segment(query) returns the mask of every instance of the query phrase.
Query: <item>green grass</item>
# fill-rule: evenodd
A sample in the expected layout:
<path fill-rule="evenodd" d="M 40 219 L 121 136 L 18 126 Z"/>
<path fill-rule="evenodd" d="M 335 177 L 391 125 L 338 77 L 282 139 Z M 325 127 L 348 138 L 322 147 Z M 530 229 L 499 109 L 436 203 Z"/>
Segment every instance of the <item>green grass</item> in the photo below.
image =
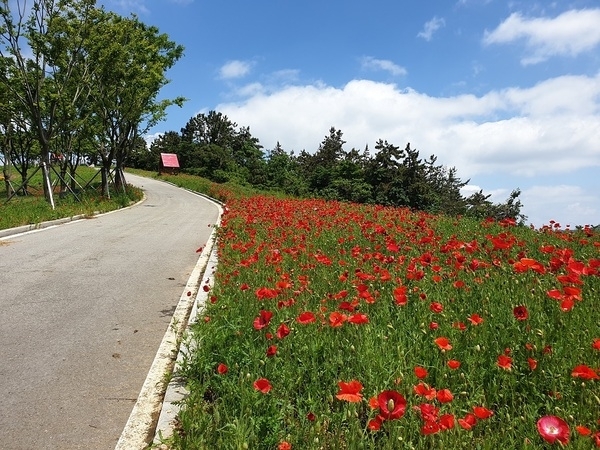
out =
<path fill-rule="evenodd" d="M 92 188 L 82 192 L 76 192 L 81 201 L 77 201 L 72 195 L 68 194 L 61 198 L 58 194 L 55 194 L 55 209 L 47 202 L 43 195 L 41 170 L 29 181 L 29 191 L 31 195 L 24 196 L 20 195 L 13 197 L 10 201 L 6 201 L 7 197 L 4 180 L 0 180 L 0 229 L 6 229 L 26 225 L 38 224 L 45 221 L 82 215 L 91 216 L 98 213 L 106 212 L 124 207 L 142 198 L 143 194 L 139 189 L 129 186 L 125 194 L 121 193 L 112 195 L 110 199 L 101 196 L 98 189 L 99 177 L 94 178 Z M 77 180 L 83 186 L 96 175 L 97 170 L 87 167 L 80 167 L 77 172 Z M 14 183 L 16 189 L 20 183 Z"/>

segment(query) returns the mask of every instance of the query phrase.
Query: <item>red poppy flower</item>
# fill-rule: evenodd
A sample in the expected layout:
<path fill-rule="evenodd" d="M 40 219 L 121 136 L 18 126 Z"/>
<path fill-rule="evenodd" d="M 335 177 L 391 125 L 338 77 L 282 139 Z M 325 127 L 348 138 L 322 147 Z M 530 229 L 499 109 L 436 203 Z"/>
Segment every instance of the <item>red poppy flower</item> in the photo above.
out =
<path fill-rule="evenodd" d="M 458 321 L 460 322 L 454 322 L 452 325 L 452 327 L 461 331 L 465 331 L 466 329 L 466 325 L 462 322 Z"/>
<path fill-rule="evenodd" d="M 467 413 L 463 419 L 458 419 L 458 422 L 460 426 L 464 429 L 469 430 L 476 424 L 477 419 L 475 415 L 470 413 Z"/>
<path fill-rule="evenodd" d="M 362 394 L 359 393 L 363 389 L 363 385 L 357 380 L 352 380 L 348 382 L 342 381 L 338 382 L 339 390 L 338 395 L 337 393 L 336 398 L 350 402 L 360 402 L 362 399 Z"/>
<path fill-rule="evenodd" d="M 416 395 L 419 395 L 424 397 L 429 400 L 436 398 L 436 390 L 428 385 L 422 382 L 419 382 L 418 384 L 414 386 L 413 391 Z"/>
<path fill-rule="evenodd" d="M 515 317 L 518 321 L 524 321 L 528 319 L 528 311 L 526 307 L 524 306 L 518 306 L 513 309 L 513 313 Z"/>
<path fill-rule="evenodd" d="M 528 359 L 528 363 L 530 370 L 534 371 L 537 367 L 537 361 L 534 359 L 530 357 Z"/>
<path fill-rule="evenodd" d="M 261 378 L 257 380 L 256 380 L 253 385 L 255 389 L 259 391 L 264 394 L 267 394 L 272 388 L 272 386 L 269 381 L 265 378 Z"/>
<path fill-rule="evenodd" d="M 357 313 L 353 315 L 352 315 L 348 318 L 348 322 L 355 324 L 364 324 L 369 323 L 369 320 L 367 315 L 363 313 Z"/>
<path fill-rule="evenodd" d="M 600 379 L 600 377 L 595 370 L 585 365 L 577 365 L 572 371 L 571 376 L 590 380 L 591 379 Z"/>
<path fill-rule="evenodd" d="M 290 331 L 289 327 L 284 323 L 281 323 L 276 332 L 276 335 L 278 339 L 282 339 L 288 335 L 289 335 Z"/>
<path fill-rule="evenodd" d="M 443 312 L 444 307 L 443 306 L 441 303 L 437 302 L 431 302 L 430 306 L 430 310 L 435 313 L 439 313 Z"/>
<path fill-rule="evenodd" d="M 297 319 L 297 322 L 304 325 L 304 324 L 308 324 L 316 321 L 315 315 L 311 312 L 307 311 L 300 314 Z"/>
<path fill-rule="evenodd" d="M 311 421 L 311 422 L 315 420 L 316 418 L 315 414 L 311 412 L 308 412 L 306 416 L 307 420 Z"/>
<path fill-rule="evenodd" d="M 471 314 L 471 315 L 468 319 L 471 324 L 475 326 L 479 325 L 484 322 L 484 320 L 479 314 L 473 313 L 475 314 Z"/>
<path fill-rule="evenodd" d="M 450 343 L 449 339 L 445 337 L 439 337 L 434 340 L 434 341 L 442 351 L 448 351 L 452 349 L 452 345 Z"/>
<path fill-rule="evenodd" d="M 217 372 L 220 374 L 226 374 L 228 371 L 228 366 L 222 363 L 219 363 L 217 367 Z"/>
<path fill-rule="evenodd" d="M 282 442 L 278 444 L 278 450 L 292 450 L 292 446 L 289 442 L 285 441 Z"/>
<path fill-rule="evenodd" d="M 277 347 L 276 345 L 272 345 L 267 348 L 266 355 L 269 357 L 275 356 L 277 352 Z"/>
<path fill-rule="evenodd" d="M 579 435 L 583 436 L 587 436 L 591 435 L 591 430 L 585 426 L 579 425 L 575 427 Z"/>
<path fill-rule="evenodd" d="M 399 305 L 399 306 L 403 306 L 407 304 L 408 299 L 406 294 L 407 290 L 407 286 L 401 286 L 394 289 L 393 294 L 395 303 Z"/>
<path fill-rule="evenodd" d="M 453 399 L 453 395 L 449 389 L 442 389 L 438 391 L 436 396 L 438 401 L 441 403 L 448 403 L 452 401 Z"/>
<path fill-rule="evenodd" d="M 472 408 L 475 415 L 478 419 L 486 419 L 494 415 L 493 411 L 481 406 L 476 406 Z"/>
<path fill-rule="evenodd" d="M 593 341 L 592 346 L 594 349 L 599 350 L 600 350 L 600 338 L 595 338 Z"/>
<path fill-rule="evenodd" d="M 421 379 L 425 378 L 428 374 L 427 370 L 425 368 L 418 366 L 416 366 L 414 370 L 415 374 L 417 377 L 417 378 Z"/>
<path fill-rule="evenodd" d="M 439 408 L 431 404 L 425 403 L 412 408 L 420 413 L 422 419 L 426 422 L 435 422 L 438 420 Z"/>
<path fill-rule="evenodd" d="M 453 429 L 455 424 L 455 419 L 454 415 L 450 414 L 445 414 L 440 417 L 439 421 L 440 427 L 444 430 L 446 430 Z"/>
<path fill-rule="evenodd" d="M 424 435 L 429 435 L 437 433 L 441 430 L 440 426 L 437 422 L 431 421 L 426 421 L 423 425 L 421 429 L 421 433 Z"/>
<path fill-rule="evenodd" d="M 569 444 L 570 430 L 568 424 L 561 418 L 554 416 L 544 416 L 538 420 L 537 425 L 538 432 L 544 440 L 551 444 L 555 443 L 557 441 L 563 445 Z"/>
<path fill-rule="evenodd" d="M 273 312 L 266 310 L 261 310 L 258 317 L 254 319 L 253 326 L 256 330 L 259 330 L 268 326 L 273 316 Z"/>
<path fill-rule="evenodd" d="M 380 430 L 382 424 L 383 418 L 382 420 L 381 416 L 376 416 L 375 418 L 370 420 L 367 425 L 367 428 L 371 431 L 376 431 Z"/>
<path fill-rule="evenodd" d="M 505 370 L 510 371 L 512 368 L 512 358 L 508 356 L 504 355 L 499 355 L 497 359 L 497 366 Z"/>
<path fill-rule="evenodd" d="M 439 328 L 439 324 L 436 322 L 430 322 L 429 326 L 430 330 L 435 330 Z"/>
<path fill-rule="evenodd" d="M 378 403 L 380 410 L 380 415 L 387 420 L 393 420 L 401 418 L 405 413 L 407 401 L 400 393 L 392 390 L 388 390 L 381 392 L 378 396 Z"/>
<path fill-rule="evenodd" d="M 329 318 L 329 322 L 332 327 L 341 327 L 346 320 L 347 320 L 347 316 L 336 311 L 330 314 Z"/>
<path fill-rule="evenodd" d="M 447 363 L 447 364 L 449 368 L 454 370 L 459 368 L 461 364 L 460 361 L 456 360 L 449 360 Z"/>

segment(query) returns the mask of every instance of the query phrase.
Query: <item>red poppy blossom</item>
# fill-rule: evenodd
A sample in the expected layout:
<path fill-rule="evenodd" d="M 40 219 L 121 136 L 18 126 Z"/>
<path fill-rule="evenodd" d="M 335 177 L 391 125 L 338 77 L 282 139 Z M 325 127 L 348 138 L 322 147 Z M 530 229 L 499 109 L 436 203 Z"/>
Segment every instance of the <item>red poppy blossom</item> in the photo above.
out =
<path fill-rule="evenodd" d="M 397 305 L 402 306 L 406 305 L 407 303 L 408 298 L 406 294 L 407 290 L 407 286 L 402 286 L 395 288 L 393 292 L 394 300 Z"/>
<path fill-rule="evenodd" d="M 600 350 L 600 338 L 595 338 L 592 343 L 592 348 L 597 349 L 595 350 Z"/>
<path fill-rule="evenodd" d="M 290 331 L 290 329 L 285 323 L 281 323 L 276 332 L 276 335 L 278 339 L 282 339 L 288 335 L 289 335 Z"/>
<path fill-rule="evenodd" d="M 431 404 L 425 403 L 413 407 L 414 410 L 420 413 L 422 419 L 426 422 L 435 422 L 438 420 L 439 408 Z"/>
<path fill-rule="evenodd" d="M 528 363 L 530 370 L 534 371 L 537 367 L 537 360 L 534 359 L 530 357 L 528 357 Z"/>
<path fill-rule="evenodd" d="M 278 444 L 278 450 L 292 450 L 292 446 L 289 442 L 285 441 L 282 442 Z"/>
<path fill-rule="evenodd" d="M 600 379 L 600 377 L 595 370 L 585 365 L 577 365 L 572 371 L 571 375 L 574 377 L 586 379 L 590 380 L 593 379 Z"/>
<path fill-rule="evenodd" d="M 217 372 L 220 374 L 226 374 L 228 371 L 228 366 L 222 363 L 219 363 L 217 367 Z"/>
<path fill-rule="evenodd" d="M 268 326 L 273 316 L 273 312 L 266 310 L 261 310 L 258 317 L 254 319 L 253 326 L 256 330 L 259 330 Z"/>
<path fill-rule="evenodd" d="M 591 429 L 581 425 L 579 425 L 575 427 L 575 428 L 579 435 L 583 436 L 587 436 L 591 435 Z"/>
<path fill-rule="evenodd" d="M 555 443 L 557 440 L 560 444 L 565 445 L 569 443 L 570 431 L 568 424 L 561 418 L 554 416 L 544 416 L 537 421 L 537 428 L 540 435 L 545 441 L 551 444 Z"/>
<path fill-rule="evenodd" d="M 445 414 L 440 417 L 439 421 L 440 427 L 444 430 L 446 430 L 453 429 L 455 424 L 455 419 L 454 415 L 450 414 Z"/>
<path fill-rule="evenodd" d="M 441 429 L 439 424 L 437 422 L 431 421 L 426 421 L 423 425 L 421 429 L 421 433 L 424 435 L 429 435 L 438 433 Z"/>
<path fill-rule="evenodd" d="M 330 314 L 329 319 L 330 326 L 335 327 L 341 327 L 346 320 L 347 320 L 347 316 L 336 311 Z"/>
<path fill-rule="evenodd" d="M 269 357 L 275 356 L 277 352 L 277 347 L 276 345 L 272 345 L 267 348 L 266 355 Z"/>
<path fill-rule="evenodd" d="M 339 390 L 337 395 L 336 393 L 336 398 L 350 402 L 360 402 L 362 399 L 362 394 L 359 392 L 363 389 L 363 385 L 357 380 L 352 380 L 348 382 L 342 381 L 338 382 Z"/>
<path fill-rule="evenodd" d="M 468 412 L 463 419 L 458 419 L 459 424 L 462 428 L 467 430 L 471 430 L 474 425 L 476 424 L 477 420 L 476 416 L 473 414 L 469 413 Z"/>
<path fill-rule="evenodd" d="M 413 391 L 416 395 L 422 396 L 429 400 L 433 400 L 436 396 L 436 392 L 435 388 L 432 388 L 428 385 L 422 382 L 419 382 L 418 384 L 414 386 Z"/>
<path fill-rule="evenodd" d="M 421 379 L 425 378 L 428 374 L 428 372 L 425 368 L 418 366 L 416 366 L 414 370 L 415 374 L 417 377 L 417 378 Z"/>
<path fill-rule="evenodd" d="M 442 389 L 438 391 L 437 392 L 436 396 L 437 400 L 441 403 L 448 403 L 452 401 L 454 397 L 453 396 L 452 392 L 448 389 Z"/>
<path fill-rule="evenodd" d="M 481 406 L 475 406 L 474 408 L 473 406 L 473 411 L 476 417 L 479 419 L 484 420 L 494 415 L 493 411 Z"/>
<path fill-rule="evenodd" d="M 300 314 L 297 319 L 297 322 L 304 325 L 309 324 L 315 322 L 316 319 L 314 313 L 310 312 L 311 311 L 307 311 Z"/>
<path fill-rule="evenodd" d="M 529 316 L 527 308 L 524 306 L 518 306 L 513 309 L 513 314 L 518 321 L 523 321 L 527 320 Z"/>
<path fill-rule="evenodd" d="M 264 394 L 267 394 L 272 388 L 272 386 L 268 379 L 264 378 L 259 378 L 261 379 L 256 380 L 253 385 L 255 389 L 259 391 Z"/>
<path fill-rule="evenodd" d="M 363 313 L 357 313 L 348 317 L 348 322 L 351 323 L 358 325 L 359 324 L 364 324 L 369 323 L 369 320 L 367 315 Z"/>
<path fill-rule="evenodd" d="M 380 430 L 382 423 L 382 417 L 378 415 L 373 419 L 372 419 L 368 422 L 367 427 L 370 431 L 376 431 Z"/>
<path fill-rule="evenodd" d="M 388 390 L 381 392 L 378 396 L 378 403 L 380 410 L 380 415 L 387 420 L 393 420 L 401 418 L 405 413 L 407 401 L 400 393 L 392 390 Z"/>
<path fill-rule="evenodd" d="M 479 314 L 473 313 L 475 314 L 471 314 L 471 315 L 468 319 L 471 324 L 475 326 L 479 325 L 484 322 L 484 320 Z"/>
<path fill-rule="evenodd" d="M 449 339 L 445 337 L 439 337 L 434 340 L 434 341 L 439 348 L 444 351 L 448 351 L 452 349 L 452 345 L 450 343 Z"/>
<path fill-rule="evenodd" d="M 449 360 L 447 363 L 447 364 L 449 368 L 454 370 L 459 368 L 461 364 L 460 361 L 456 360 Z"/>
<path fill-rule="evenodd" d="M 441 303 L 437 302 L 431 302 L 430 305 L 430 310 L 435 313 L 439 313 L 443 312 L 444 307 L 443 306 Z"/>
<path fill-rule="evenodd" d="M 508 356 L 504 355 L 499 355 L 497 359 L 497 366 L 505 370 L 510 371 L 512 368 L 512 358 Z"/>

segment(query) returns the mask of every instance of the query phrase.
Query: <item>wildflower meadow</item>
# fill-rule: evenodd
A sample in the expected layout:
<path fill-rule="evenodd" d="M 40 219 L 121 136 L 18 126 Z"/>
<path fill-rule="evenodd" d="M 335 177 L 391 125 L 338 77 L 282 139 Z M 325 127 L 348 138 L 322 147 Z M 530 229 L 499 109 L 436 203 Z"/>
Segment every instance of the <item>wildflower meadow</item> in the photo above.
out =
<path fill-rule="evenodd" d="M 182 407 L 172 447 L 190 449 L 427 449 L 600 448 L 600 235 L 590 227 L 573 230 L 552 222 L 535 230 L 510 221 L 482 221 L 433 215 L 404 209 L 317 200 L 295 200 L 256 195 L 228 198 L 218 233 L 218 265 L 213 285 L 203 284 L 209 298 L 188 338 L 193 349 L 187 354 L 180 374 L 191 390 Z"/>

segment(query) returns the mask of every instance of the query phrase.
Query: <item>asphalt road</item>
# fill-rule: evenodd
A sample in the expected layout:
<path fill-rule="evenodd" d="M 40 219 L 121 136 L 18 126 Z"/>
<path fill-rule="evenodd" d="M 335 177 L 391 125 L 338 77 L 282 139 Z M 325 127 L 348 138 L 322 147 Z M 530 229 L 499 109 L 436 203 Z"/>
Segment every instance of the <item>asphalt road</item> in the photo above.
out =
<path fill-rule="evenodd" d="M 143 203 L 125 210 L 0 240 L 0 447 L 14 449 L 114 449 L 133 407 L 178 301 L 198 258 L 196 250 L 206 242 L 218 217 L 218 207 L 201 197 L 164 183 L 127 174 L 127 181 L 144 188 L 147 198 Z"/>

